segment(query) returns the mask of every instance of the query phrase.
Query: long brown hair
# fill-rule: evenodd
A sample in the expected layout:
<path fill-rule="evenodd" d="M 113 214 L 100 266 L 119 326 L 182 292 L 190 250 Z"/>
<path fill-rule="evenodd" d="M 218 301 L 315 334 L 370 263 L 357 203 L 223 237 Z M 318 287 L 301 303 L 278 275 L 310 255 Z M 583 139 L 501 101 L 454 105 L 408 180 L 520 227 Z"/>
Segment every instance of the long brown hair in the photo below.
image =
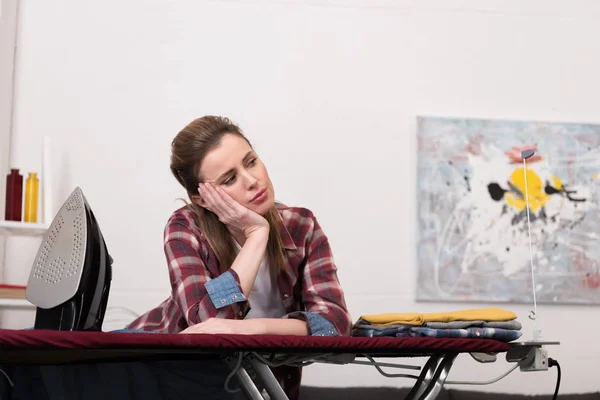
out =
<path fill-rule="evenodd" d="M 172 141 L 171 170 L 176 179 L 186 190 L 191 203 L 187 205 L 196 213 L 199 227 L 215 254 L 222 272 L 226 271 L 232 264 L 237 254 L 233 237 L 227 228 L 214 213 L 200 206 L 194 202 L 192 196 L 198 195 L 199 167 L 207 154 L 219 145 L 223 136 L 228 133 L 240 136 L 252 147 L 240 128 L 227 118 L 216 116 L 204 116 L 193 121 L 180 131 Z M 273 205 L 264 217 L 269 223 L 269 237 L 266 252 L 271 268 L 277 271 L 283 271 L 287 266 L 287 258 L 279 230 L 279 219 L 278 212 Z"/>

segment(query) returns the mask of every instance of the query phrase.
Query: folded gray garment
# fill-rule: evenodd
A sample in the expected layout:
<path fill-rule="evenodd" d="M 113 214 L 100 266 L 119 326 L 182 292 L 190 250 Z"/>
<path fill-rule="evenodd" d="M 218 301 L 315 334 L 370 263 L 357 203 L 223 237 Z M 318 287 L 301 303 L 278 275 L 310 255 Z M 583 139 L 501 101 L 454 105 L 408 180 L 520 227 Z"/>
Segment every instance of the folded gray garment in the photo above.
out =
<path fill-rule="evenodd" d="M 462 329 L 470 327 L 480 327 L 497 328 L 511 330 L 521 330 L 522 326 L 520 322 L 516 320 L 512 320 L 510 321 L 499 321 L 495 322 L 491 321 L 462 321 L 440 322 L 427 322 L 422 325 L 432 329 Z"/>

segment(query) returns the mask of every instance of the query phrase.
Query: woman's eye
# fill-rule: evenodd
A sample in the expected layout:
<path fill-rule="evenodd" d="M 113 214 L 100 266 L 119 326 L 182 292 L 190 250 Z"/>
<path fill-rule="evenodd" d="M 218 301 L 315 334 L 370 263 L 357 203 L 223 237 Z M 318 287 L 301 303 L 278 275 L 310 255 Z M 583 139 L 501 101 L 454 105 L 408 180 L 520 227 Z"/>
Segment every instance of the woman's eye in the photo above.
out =
<path fill-rule="evenodd" d="M 234 183 L 235 181 L 235 176 L 232 176 L 228 178 L 222 183 L 225 185 L 230 185 Z"/>
<path fill-rule="evenodd" d="M 250 160 L 249 159 L 248 166 L 252 166 L 255 165 L 256 161 L 256 158 L 254 158 Z"/>

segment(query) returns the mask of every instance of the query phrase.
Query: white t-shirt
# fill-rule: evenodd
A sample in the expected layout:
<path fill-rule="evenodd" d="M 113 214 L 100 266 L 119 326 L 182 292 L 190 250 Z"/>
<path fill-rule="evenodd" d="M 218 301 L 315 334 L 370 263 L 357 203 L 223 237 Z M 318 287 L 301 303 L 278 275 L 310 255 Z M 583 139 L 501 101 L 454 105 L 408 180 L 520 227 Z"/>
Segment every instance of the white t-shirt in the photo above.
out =
<path fill-rule="evenodd" d="M 279 318 L 285 315 L 286 312 L 281 299 L 276 277 L 269 266 L 268 257 L 265 255 L 262 260 L 251 292 L 248 299 L 251 308 L 245 318 Z M 234 242 L 239 251 L 241 248 L 238 243 Z"/>

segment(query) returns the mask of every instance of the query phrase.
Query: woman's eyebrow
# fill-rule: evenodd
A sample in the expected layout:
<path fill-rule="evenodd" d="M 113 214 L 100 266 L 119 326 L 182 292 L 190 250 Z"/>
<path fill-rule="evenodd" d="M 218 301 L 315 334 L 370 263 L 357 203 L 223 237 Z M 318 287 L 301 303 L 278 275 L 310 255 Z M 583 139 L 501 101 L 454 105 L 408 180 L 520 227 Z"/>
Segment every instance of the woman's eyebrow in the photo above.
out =
<path fill-rule="evenodd" d="M 234 169 L 230 169 L 219 176 L 214 182 L 216 182 L 224 178 L 234 172 Z"/>
<path fill-rule="evenodd" d="M 243 159 L 243 162 L 247 161 L 248 159 L 249 158 L 254 155 L 254 151 L 251 150 L 247 153 L 246 154 Z"/>

